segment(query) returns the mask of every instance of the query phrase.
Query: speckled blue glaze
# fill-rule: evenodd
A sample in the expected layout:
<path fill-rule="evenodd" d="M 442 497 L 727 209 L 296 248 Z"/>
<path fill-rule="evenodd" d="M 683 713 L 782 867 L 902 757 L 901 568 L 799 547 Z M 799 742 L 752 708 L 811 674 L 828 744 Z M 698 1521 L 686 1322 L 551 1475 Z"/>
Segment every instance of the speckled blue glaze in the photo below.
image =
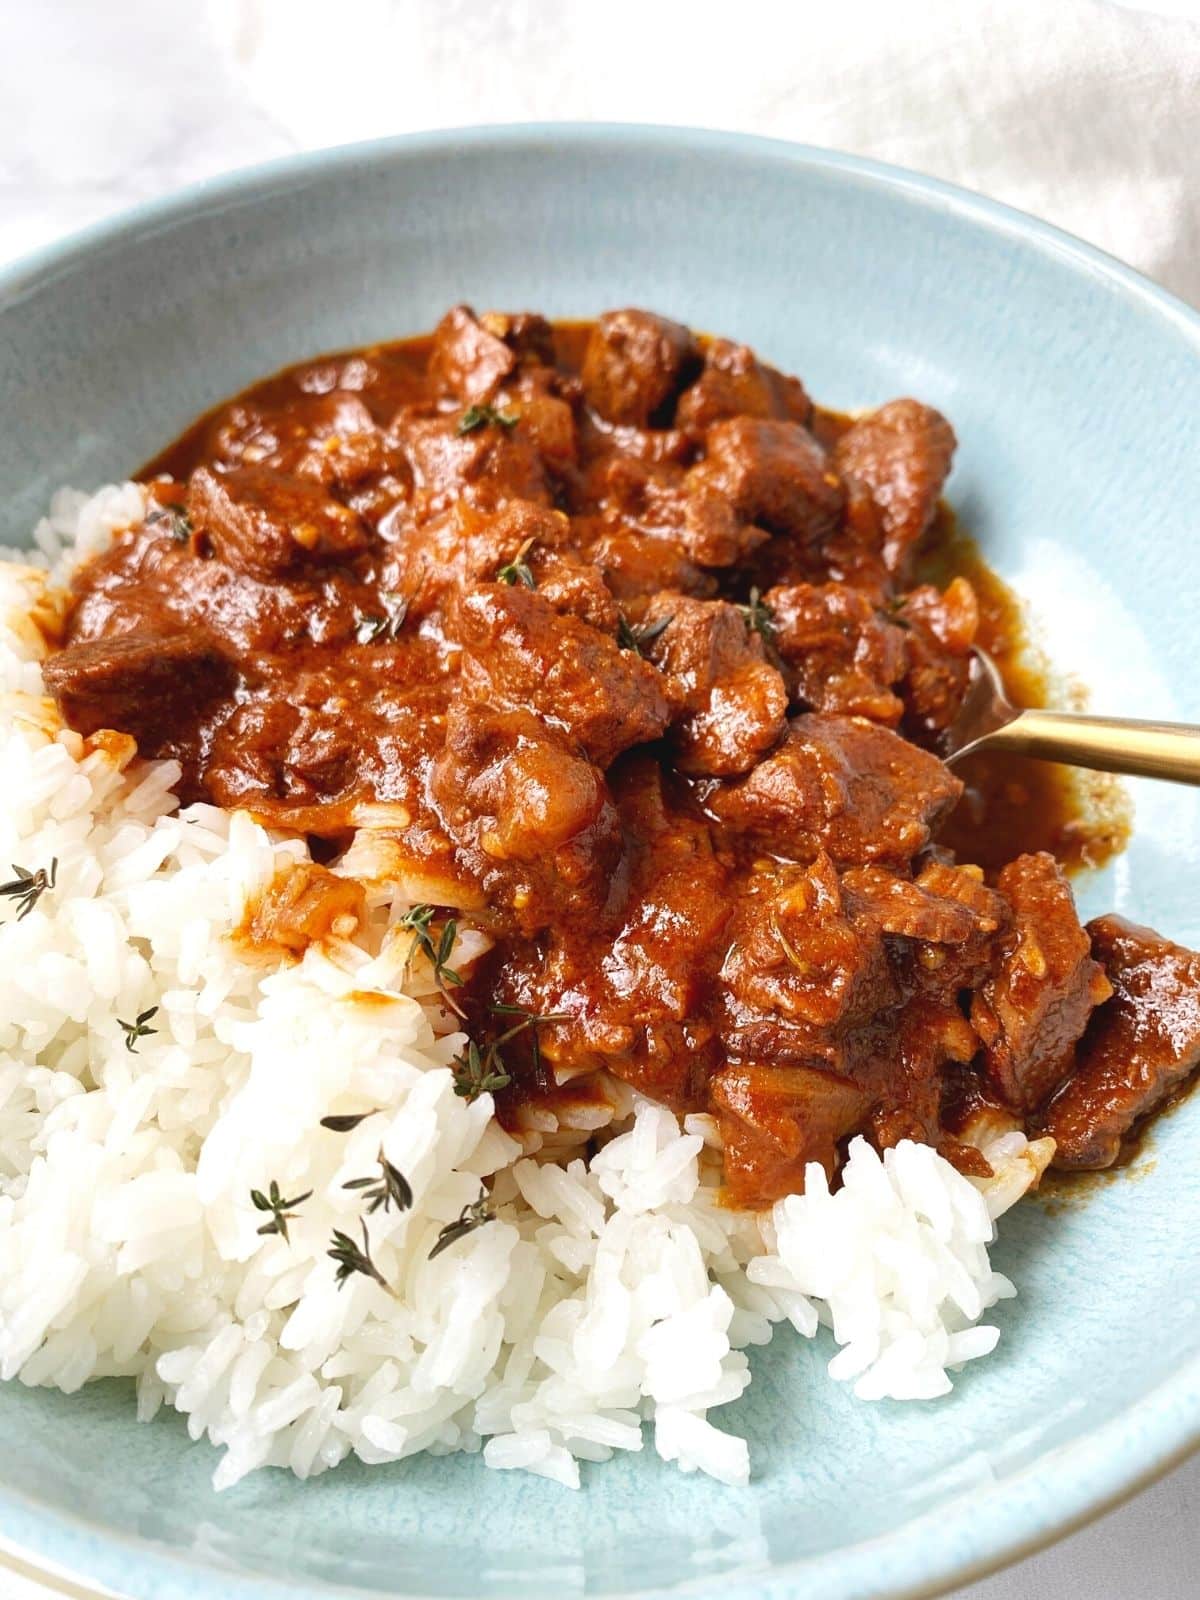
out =
<path fill-rule="evenodd" d="M 316 155 L 207 185 L 81 237 L 0 275 L 0 539 L 20 542 L 54 484 L 94 485 L 127 473 L 201 409 L 272 368 L 322 350 L 423 330 L 455 298 L 574 316 L 633 302 L 750 342 L 832 405 L 861 406 L 911 392 L 946 410 L 962 441 L 950 494 L 992 560 L 1042 616 L 1040 639 L 1059 668 L 1091 685 L 1098 708 L 1199 720 L 1196 414 L 1200 411 L 1200 317 L 1115 263 L 1036 221 L 922 178 L 829 153 L 725 135 L 651 129 L 549 127 L 444 133 Z M 863 1407 L 823 1375 L 830 1348 L 783 1333 L 754 1359 L 755 1383 L 729 1421 L 751 1439 L 755 1481 L 741 1492 L 680 1475 L 648 1453 L 585 1472 L 579 1495 L 459 1456 L 367 1471 L 353 1464 L 304 1486 L 271 1471 L 218 1498 L 208 1487 L 215 1456 L 172 1418 L 139 1428 L 123 1385 L 103 1384 L 74 1397 L 0 1387 L 0 1534 L 29 1556 L 142 1600 L 246 1600 L 340 1592 L 417 1596 L 721 1595 L 726 1600 L 929 1595 L 1056 1536 L 1180 1458 L 1200 1438 L 1200 1320 L 1196 1273 L 1200 1181 L 1192 1151 L 1200 1116 L 1196 1099 L 1159 1125 L 1141 1176 L 1096 1184 L 1068 1207 L 1029 1202 L 1007 1221 L 996 1257 L 1022 1294 L 999 1312 L 1001 1348 L 934 1405 Z M 1200 938 L 1200 796 L 1143 783 L 1132 849 L 1082 894 L 1089 910 L 1114 904 L 1188 941 Z"/>

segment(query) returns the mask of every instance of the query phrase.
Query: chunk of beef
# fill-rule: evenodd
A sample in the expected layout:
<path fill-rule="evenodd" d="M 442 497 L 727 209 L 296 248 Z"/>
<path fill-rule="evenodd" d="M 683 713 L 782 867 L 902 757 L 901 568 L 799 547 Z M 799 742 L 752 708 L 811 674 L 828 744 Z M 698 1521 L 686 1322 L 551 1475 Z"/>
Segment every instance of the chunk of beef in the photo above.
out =
<path fill-rule="evenodd" d="M 496 510 L 513 497 L 549 506 L 551 498 L 543 461 L 523 420 L 512 427 L 489 421 L 467 432 L 459 432 L 463 417 L 402 412 L 392 423 L 393 432 L 411 472 L 414 492 L 413 513 L 418 521 L 436 514 L 462 496 L 481 510 Z"/>
<path fill-rule="evenodd" d="M 763 1079 L 734 1065 L 711 1083 L 726 1140 L 726 1165 L 731 1187 L 760 1181 L 755 1203 L 775 1198 L 807 1159 L 821 1160 L 832 1173 L 837 1139 L 862 1127 L 882 1147 L 906 1137 L 937 1141 L 943 1070 L 952 1062 L 969 1062 L 979 1041 L 955 1002 L 920 993 L 908 996 L 898 977 L 887 924 L 968 941 L 978 930 L 961 908 L 935 906 L 933 895 L 904 907 L 901 879 L 893 897 L 884 890 L 878 868 L 846 873 L 840 883 L 829 857 L 821 856 L 808 868 L 760 868 L 736 906 L 729 932 L 731 947 L 721 973 L 727 987 L 724 1041 L 735 1061 L 776 1063 Z M 803 1095 L 793 1104 L 773 1100 L 770 1085 L 776 1083 L 781 1097 L 792 1069 L 802 1072 Z M 763 1099 L 755 1116 L 755 1084 L 763 1086 Z"/>
<path fill-rule="evenodd" d="M 732 1057 L 820 1062 L 838 1071 L 846 1066 L 845 1039 L 879 1012 L 894 1007 L 901 998 L 879 928 L 854 919 L 844 899 L 834 864 L 820 853 L 808 867 L 762 866 L 754 872 L 736 904 L 729 929 L 729 948 L 720 974 L 726 987 L 724 1039 Z"/>
<path fill-rule="evenodd" d="M 698 567 L 725 568 L 739 564 L 770 537 L 766 531 L 740 519 L 726 495 L 702 486 L 686 486 L 677 482 L 659 483 L 649 480 L 640 506 L 627 505 L 622 512 L 625 524 L 682 550 Z"/>
<path fill-rule="evenodd" d="M 960 944 L 976 930 L 977 918 L 960 898 L 943 897 L 918 881 L 897 875 L 877 866 L 848 869 L 842 880 L 842 885 L 858 916 L 870 918 L 885 933 L 935 944 Z M 993 920 L 991 931 L 999 924 Z"/>
<path fill-rule="evenodd" d="M 643 311 L 628 309 L 606 313 L 598 319 L 589 337 L 581 371 L 584 396 L 592 409 L 609 422 L 643 427 L 660 418 L 682 386 L 695 359 L 695 347 L 690 331 L 681 325 Z"/>
<path fill-rule="evenodd" d="M 586 465 L 576 486 L 582 509 L 595 503 L 597 486 L 609 475 L 628 467 L 665 468 L 683 468 L 695 459 L 696 447 L 692 436 L 682 430 L 668 427 L 637 427 L 631 424 L 605 424 L 594 413 L 583 411 L 579 428 L 580 451 Z"/>
<path fill-rule="evenodd" d="M 961 576 L 954 578 L 943 592 L 932 585 L 923 585 L 907 592 L 897 614 L 914 630 L 919 630 L 926 638 L 954 657 L 967 657 L 974 645 L 979 626 L 980 614 L 978 598 L 969 580 Z"/>
<path fill-rule="evenodd" d="M 563 1015 L 564 1020 L 541 1031 L 539 1054 L 558 1076 L 605 1069 L 680 1110 L 702 1104 L 708 1075 L 720 1062 L 714 1027 L 706 1015 L 724 948 L 732 865 L 715 850 L 708 827 L 669 793 L 661 764 L 650 756 L 634 753 L 618 762 L 608 776 L 626 847 L 614 877 L 602 939 L 597 939 L 598 916 L 558 919 L 552 930 L 532 944 L 507 947 L 501 954 L 496 973 L 497 999 L 543 1014 Z"/>
<path fill-rule="evenodd" d="M 151 753 L 233 684 L 234 670 L 202 629 L 192 628 L 165 635 L 139 631 L 75 642 L 47 657 L 42 669 L 44 682 L 67 723 L 85 736 L 106 728 L 131 733 L 145 754 Z"/>
<path fill-rule="evenodd" d="M 484 511 L 461 499 L 441 515 L 406 526 L 394 543 L 402 563 L 402 577 L 397 580 L 407 602 L 407 616 L 415 622 L 447 603 L 450 593 L 489 580 L 534 587 L 556 612 L 572 614 L 606 632 L 614 632 L 618 624 L 618 608 L 598 566 L 579 558 L 569 544 L 572 532 L 568 517 L 560 511 L 514 498 L 495 511 Z"/>
<path fill-rule="evenodd" d="M 722 601 L 704 602 L 665 592 L 650 602 L 642 624 L 651 631 L 666 623 L 645 651 L 665 676 L 678 769 L 692 774 L 729 775 L 746 772 L 781 736 L 785 727 L 787 692 L 780 674 L 765 658 L 761 635 L 749 632 L 738 608 Z"/>
<path fill-rule="evenodd" d="M 985 883 L 981 868 L 968 864 L 959 865 L 935 860 L 925 863 L 915 880 L 918 886 L 945 902 L 955 902 L 967 910 L 973 919 L 973 930 L 966 940 L 952 949 L 944 949 L 937 954 L 919 949 L 917 953 L 921 985 L 932 992 L 948 995 L 953 991 L 976 987 L 994 961 L 997 944 L 1006 934 L 1011 922 L 1011 909 L 1003 896 Z"/>
<path fill-rule="evenodd" d="M 943 1139 L 939 1123 L 947 1067 L 964 1070 L 978 1049 L 978 1037 L 957 1006 L 920 993 L 908 1001 L 899 1013 L 879 1021 L 866 1035 L 867 1049 L 857 1040 L 859 1057 L 855 1067 L 856 1080 L 871 1088 L 875 1102 L 870 1117 L 870 1137 L 880 1149 L 890 1148 L 904 1139 L 939 1145 Z"/>
<path fill-rule="evenodd" d="M 795 695 L 814 710 L 863 716 L 891 726 L 899 721 L 904 706 L 892 688 L 904 674 L 907 659 L 905 631 L 883 617 L 860 590 L 832 582 L 824 585 L 798 584 L 771 589 L 764 598 L 771 614 L 773 639 L 777 650 L 789 670 Z"/>
<path fill-rule="evenodd" d="M 1011 917 L 1006 900 L 984 883 L 981 869 L 930 861 L 914 880 L 875 866 L 849 869 L 842 877 L 842 891 L 856 925 L 873 925 L 893 939 L 892 958 L 904 977 L 905 986 L 953 1002 L 961 990 L 974 987 L 992 966 L 997 942 L 1007 928 Z"/>
<path fill-rule="evenodd" d="M 957 444 L 951 426 L 940 413 L 912 399 L 897 399 L 859 419 L 839 440 L 834 451 L 837 470 L 865 484 L 879 509 L 884 535 L 884 557 L 891 572 L 904 573 L 911 553 L 931 525 Z"/>
<path fill-rule="evenodd" d="M 623 1016 L 636 1024 L 629 1049 L 609 1057 L 609 1069 L 675 1107 L 694 1106 L 708 1072 L 716 1064 L 715 1031 L 706 1016 L 715 976 L 725 950 L 731 864 L 714 850 L 710 831 L 703 820 L 680 809 L 666 795 L 662 767 L 649 757 L 634 755 L 619 764 L 612 781 L 626 839 L 628 887 L 618 929 L 600 964 L 605 998 L 597 1010 L 608 1017 Z M 585 939 L 578 954 L 584 971 L 591 961 Z"/>
<path fill-rule="evenodd" d="M 898 615 L 907 625 L 905 644 L 907 662 L 901 691 L 905 705 L 905 726 L 910 735 L 931 744 L 954 723 L 970 683 L 971 651 L 979 625 L 979 602 L 969 581 L 961 577 L 954 579 L 944 592 L 925 584 L 906 595 Z"/>
<path fill-rule="evenodd" d="M 791 420 L 808 423 L 813 408 L 800 380 L 784 375 L 758 360 L 751 348 L 718 337 L 705 344 L 703 371 L 680 397 L 676 410 L 676 424 L 700 434 L 717 421 L 737 416 Z"/>
<path fill-rule="evenodd" d="M 274 800 L 282 795 L 280 752 L 296 732 L 301 713 L 287 702 L 272 703 L 253 699 L 234 709 L 216 732 L 205 777 L 206 788 L 214 802 L 229 809 L 250 808 L 260 799 Z"/>
<path fill-rule="evenodd" d="M 543 315 L 532 312 L 518 312 L 512 313 L 489 311 L 480 316 L 479 323 L 486 331 L 504 342 L 513 352 L 521 366 L 553 366 L 555 355 L 553 328 Z"/>
<path fill-rule="evenodd" d="M 233 469 L 219 476 L 201 466 L 192 475 L 187 492 L 187 508 L 196 540 L 205 543 L 215 557 L 234 570 L 260 578 L 284 577 L 312 563 L 332 564 L 349 561 L 368 547 L 368 532 L 357 513 L 333 498 L 322 485 L 307 478 L 290 477 L 265 468 L 251 466 Z"/>
<path fill-rule="evenodd" d="M 430 774 L 430 793 L 474 880 L 480 884 L 488 903 L 526 934 L 571 915 L 595 914 L 605 906 L 621 848 L 621 826 L 601 772 L 573 750 L 565 738 L 527 710 L 495 706 L 477 701 L 456 701 L 447 718 L 445 745 Z"/>
<path fill-rule="evenodd" d="M 895 584 L 883 557 L 883 538 L 878 511 L 864 486 L 852 478 L 844 478 L 845 504 L 838 525 L 813 545 L 776 539 L 759 556 L 757 578 L 761 589 L 796 583 L 839 583 L 861 592 L 874 607 L 884 610 L 892 600 Z"/>
<path fill-rule="evenodd" d="M 392 463 L 383 433 L 357 396 L 338 392 L 330 395 L 310 397 L 311 414 L 302 420 L 302 434 L 282 441 L 279 449 L 267 464 L 277 464 L 281 470 L 312 478 L 323 484 L 351 491 L 367 477 L 385 475 Z"/>
<path fill-rule="evenodd" d="M 893 587 L 892 578 L 884 558 L 884 529 L 881 511 L 867 486 L 856 477 L 849 475 L 844 478 L 845 502 L 841 524 L 837 532 L 825 545 L 822 552 L 830 564 L 830 577 L 868 591 L 878 604 L 889 598 Z"/>
<path fill-rule="evenodd" d="M 203 540 L 178 541 L 179 527 L 173 516 L 156 517 L 120 536 L 89 565 L 86 582 L 78 584 L 66 636 L 71 643 L 127 633 L 169 634 L 200 626 L 220 652 L 234 662 L 317 643 L 352 641 L 364 608 L 374 600 L 373 592 L 351 569 L 318 564 L 274 580 L 254 578 L 194 549 Z"/>
<path fill-rule="evenodd" d="M 663 543 L 671 544 L 699 567 L 723 568 L 738 564 L 768 540 L 769 534 L 739 517 L 726 494 L 702 484 L 688 484 L 678 467 L 617 458 L 588 484 L 587 499 L 613 524 L 655 540 L 655 551 Z"/>
<path fill-rule="evenodd" d="M 691 559 L 679 544 L 668 538 L 648 538 L 602 519 L 576 518 L 573 523 L 574 535 L 580 540 L 588 558 L 600 570 L 611 593 L 620 601 L 650 597 L 665 587 L 684 594 L 703 597 L 716 593 L 716 581 Z"/>
<path fill-rule="evenodd" d="M 834 529 L 845 500 L 842 484 L 823 448 L 803 426 L 794 422 L 737 417 L 718 423 L 708 430 L 706 458 L 689 473 L 690 488 L 720 491 L 731 502 L 736 512 L 747 521 L 813 545 Z"/>
<path fill-rule="evenodd" d="M 726 1066 L 711 1080 L 710 1091 L 724 1145 L 725 1193 L 731 1204 L 743 1208 L 766 1208 L 782 1195 L 803 1190 L 807 1163 L 818 1162 L 832 1179 L 837 1167 L 839 1142 L 862 1126 L 871 1103 L 870 1093 L 849 1078 L 814 1066 L 746 1062 Z"/>
<path fill-rule="evenodd" d="M 1099 959 L 1112 988 L 1112 996 L 1094 1012 L 1078 1049 L 1076 1068 L 1038 1118 L 1041 1129 L 1056 1140 L 1055 1167 L 1091 1170 L 1110 1166 L 1120 1157 L 1125 1140 L 1141 1119 L 1158 1109 L 1200 1066 L 1200 955 L 1120 917 L 1108 914 L 1087 925 L 1093 955 Z"/>
<path fill-rule="evenodd" d="M 428 368 L 430 381 L 438 392 L 465 403 L 486 401 L 517 366 L 517 356 L 501 336 L 484 325 L 466 305 L 457 305 L 444 315 L 435 330 Z"/>
<path fill-rule="evenodd" d="M 240 807 L 256 811 L 279 802 L 293 806 L 313 807 L 339 800 L 350 784 L 361 756 L 359 719 L 347 716 L 343 708 L 314 698 L 316 703 L 252 699 L 236 708 L 215 735 L 207 777 L 208 786 L 216 802 L 228 808 Z"/>
<path fill-rule="evenodd" d="M 431 729 L 439 728 L 448 696 L 445 682 L 429 681 L 438 648 L 406 630 L 396 641 L 374 643 L 323 659 L 304 653 L 262 664 L 270 673 L 214 732 L 206 780 L 212 799 L 228 808 L 243 807 L 280 825 L 326 837 L 351 825 L 358 805 L 379 800 L 416 816 L 423 806 L 424 779 L 431 761 Z"/>
<path fill-rule="evenodd" d="M 450 592 L 494 577 L 518 561 L 522 552 L 538 561 L 563 552 L 572 532 L 566 515 L 540 504 L 513 497 L 496 510 L 484 510 L 461 499 L 439 515 L 405 526 L 394 542 L 402 567 L 401 587 L 408 600 L 408 615 L 416 621 L 445 603 Z"/>
<path fill-rule="evenodd" d="M 822 847 L 840 864 L 905 863 L 926 846 L 936 823 L 961 795 L 962 785 L 941 762 L 888 730 L 861 719 L 812 714 L 795 717 L 783 745 L 744 778 L 717 788 L 706 797 L 707 808 L 726 826 L 760 839 L 774 852 L 809 860 Z"/>
<path fill-rule="evenodd" d="M 671 718 L 659 672 L 634 652 L 620 650 L 615 639 L 570 616 L 558 615 L 545 597 L 521 585 L 482 585 L 456 598 L 447 620 L 449 632 L 466 651 L 462 672 L 465 688 L 474 697 L 527 707 L 576 742 L 600 767 L 606 767 L 622 750 L 658 737 Z"/>
<path fill-rule="evenodd" d="M 519 413 L 521 427 L 526 432 L 544 467 L 558 484 L 571 477 L 578 464 L 578 438 L 574 412 L 568 402 L 532 383 L 521 386 L 525 391 L 513 400 L 513 413 Z"/>
<path fill-rule="evenodd" d="M 360 395 L 338 388 L 326 392 L 296 395 L 286 405 L 265 410 L 250 406 L 234 407 L 223 432 L 216 458 L 229 465 L 267 467 L 288 474 L 311 477 L 324 484 L 349 488 L 368 475 L 383 472 L 389 463 L 383 434 Z"/>
<path fill-rule="evenodd" d="M 984 1045 L 984 1065 L 995 1088 L 1013 1109 L 1027 1113 L 1041 1104 L 1072 1070 L 1076 1045 L 1094 1008 L 1112 992 L 1101 966 L 1091 957 L 1089 941 L 1078 920 L 1069 884 L 1053 857 L 1045 853 L 1018 856 L 1001 871 L 996 886 L 1011 906 L 1014 920 L 999 964 L 974 995 L 970 1017 Z"/>
<path fill-rule="evenodd" d="M 570 614 L 605 634 L 615 632 L 619 624 L 620 611 L 599 567 L 565 552 L 535 547 L 527 556 L 526 561 L 539 593 L 560 614 Z"/>
<path fill-rule="evenodd" d="M 669 512 L 662 526 L 699 566 L 709 568 L 725 568 L 740 564 L 769 537 L 766 531 L 739 518 L 725 495 L 709 489 L 693 487 L 690 492 L 672 498 L 673 502 L 663 508 Z"/>

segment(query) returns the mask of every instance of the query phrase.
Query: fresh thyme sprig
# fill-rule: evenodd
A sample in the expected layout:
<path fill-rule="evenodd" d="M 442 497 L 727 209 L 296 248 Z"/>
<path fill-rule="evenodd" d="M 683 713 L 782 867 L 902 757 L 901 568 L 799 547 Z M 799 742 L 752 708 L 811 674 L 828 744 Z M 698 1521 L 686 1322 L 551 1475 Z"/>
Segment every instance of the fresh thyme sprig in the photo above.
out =
<path fill-rule="evenodd" d="M 11 865 L 16 877 L 0 886 L 0 897 L 13 899 L 17 906 L 16 920 L 23 920 L 35 906 L 45 891 L 55 888 L 57 878 L 58 857 L 53 857 L 49 869 L 41 868 L 32 871 L 15 863 Z"/>
<path fill-rule="evenodd" d="M 496 580 L 511 585 L 522 584 L 531 590 L 537 589 L 536 581 L 526 559 L 530 551 L 536 542 L 536 535 L 525 540 L 511 562 L 502 565 L 496 572 Z"/>
<path fill-rule="evenodd" d="M 617 642 L 620 650 L 630 650 L 640 657 L 644 656 L 646 648 L 655 642 L 663 633 L 673 620 L 673 614 L 650 622 L 632 624 L 623 613 L 618 617 Z"/>
<path fill-rule="evenodd" d="M 331 1246 L 325 1254 L 338 1263 L 336 1283 L 339 1290 L 354 1274 L 361 1274 L 372 1279 L 389 1293 L 394 1292 L 371 1258 L 369 1237 L 366 1222 L 361 1220 L 363 1244 L 361 1249 L 349 1235 L 339 1230 L 333 1230 Z"/>
<path fill-rule="evenodd" d="M 384 613 L 363 615 L 356 631 L 356 639 L 362 645 L 380 640 L 391 641 L 397 638 L 407 617 L 409 602 L 407 597 L 394 591 L 380 591 L 379 598 L 384 607 Z"/>
<path fill-rule="evenodd" d="M 512 1080 L 495 1045 L 490 1045 L 482 1054 L 475 1040 L 469 1040 L 465 1049 L 454 1057 L 453 1075 L 455 1093 L 471 1103 L 485 1092 L 494 1092 L 506 1087 Z"/>
<path fill-rule="evenodd" d="M 533 1065 L 536 1071 L 540 1066 L 540 1047 L 538 1029 L 542 1026 L 555 1024 L 569 1020 L 568 1013 L 539 1014 L 519 1005 L 495 1004 L 490 1009 L 497 1014 L 521 1018 L 495 1041 L 495 1046 L 500 1046 L 527 1029 L 531 1029 Z"/>
<path fill-rule="evenodd" d="M 488 1197 L 485 1190 L 477 1200 L 464 1207 L 455 1221 L 443 1227 L 427 1258 L 432 1260 L 458 1240 L 478 1227 L 496 1219 L 488 1204 Z"/>
<path fill-rule="evenodd" d="M 193 529 L 190 516 L 187 511 L 177 505 L 161 506 L 144 519 L 149 527 L 164 524 L 171 537 L 178 543 L 186 543 L 192 535 Z"/>
<path fill-rule="evenodd" d="M 138 1014 L 134 1023 L 126 1022 L 118 1018 L 118 1024 L 125 1032 L 125 1048 L 131 1053 L 137 1053 L 136 1048 L 137 1040 L 155 1034 L 159 1031 L 146 1025 L 158 1012 L 158 1006 L 154 1006 Z"/>
<path fill-rule="evenodd" d="M 484 1093 L 495 1092 L 507 1086 L 512 1079 L 501 1053 L 502 1047 L 515 1037 L 528 1029 L 532 1030 L 532 1054 L 535 1071 L 540 1065 L 539 1026 L 568 1020 L 566 1014 L 539 1014 L 517 1005 L 497 1004 L 490 1007 L 494 1013 L 516 1017 L 520 1019 L 481 1050 L 475 1040 L 469 1040 L 465 1049 L 455 1056 L 453 1069 L 455 1093 L 471 1102 Z"/>
<path fill-rule="evenodd" d="M 519 417 L 512 413 L 502 413 L 489 404 L 471 404 L 464 410 L 459 419 L 456 430 L 459 436 L 470 434 L 490 424 L 495 425 L 506 431 L 511 431 L 517 424 Z"/>
<path fill-rule="evenodd" d="M 372 1111 L 355 1114 L 335 1115 L 326 1116 L 320 1119 L 320 1125 L 330 1131 L 338 1133 L 350 1132 L 368 1117 L 376 1113 Z"/>
<path fill-rule="evenodd" d="M 266 1194 L 256 1189 L 250 1191 L 251 1202 L 257 1210 L 271 1213 L 271 1220 L 257 1229 L 259 1235 L 279 1235 L 289 1243 L 288 1222 L 298 1214 L 294 1209 L 309 1199 L 314 1191 L 309 1191 L 290 1199 L 283 1198 L 277 1182 L 272 1180 Z"/>
<path fill-rule="evenodd" d="M 422 904 L 411 908 L 399 922 L 398 927 L 412 930 L 413 937 L 405 964 L 407 970 L 418 952 L 424 954 L 432 969 L 435 983 L 444 1002 L 460 1019 L 465 1015 L 448 993 L 448 986 L 461 986 L 463 982 L 461 975 L 447 964 L 457 942 L 457 922 L 451 917 L 444 924 L 435 945 L 431 923 L 435 915 L 435 906 Z"/>
<path fill-rule="evenodd" d="M 739 605 L 738 609 L 744 620 L 748 634 L 758 634 L 768 646 L 774 642 L 776 627 L 774 610 L 762 600 L 758 587 L 751 587 L 748 603 Z"/>
<path fill-rule="evenodd" d="M 345 1190 L 365 1190 L 363 1198 L 370 1201 L 366 1215 L 371 1215 L 382 1206 L 386 1212 L 394 1202 L 397 1210 L 401 1212 L 411 1207 L 414 1198 L 412 1188 L 403 1174 L 387 1159 L 381 1145 L 377 1156 L 382 1177 L 368 1176 L 348 1181 L 342 1185 Z"/>

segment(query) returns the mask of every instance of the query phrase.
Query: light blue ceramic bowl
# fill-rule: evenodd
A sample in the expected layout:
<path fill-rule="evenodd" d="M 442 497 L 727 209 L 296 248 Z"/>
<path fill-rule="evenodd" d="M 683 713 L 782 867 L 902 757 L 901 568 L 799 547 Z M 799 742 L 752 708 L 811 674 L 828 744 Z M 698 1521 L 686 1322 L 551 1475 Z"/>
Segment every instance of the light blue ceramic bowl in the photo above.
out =
<path fill-rule="evenodd" d="M 94 485 L 130 471 L 201 409 L 270 369 L 322 350 L 424 330 L 453 299 L 575 316 L 633 302 L 750 342 L 833 406 L 864 406 L 910 392 L 946 410 L 963 441 L 950 494 L 994 563 L 1032 603 L 1054 662 L 1092 686 L 1098 707 L 1200 721 L 1194 637 L 1198 606 L 1196 413 L 1200 410 L 1200 318 L 1116 263 L 1035 221 L 929 180 L 829 153 L 725 135 L 635 128 L 541 127 L 436 134 L 302 158 L 199 188 L 54 249 L 0 277 L 0 539 L 21 540 L 55 484 Z M 342 1592 L 412 1596 L 718 1595 L 730 1600 L 929 1595 L 1063 1533 L 1185 1455 L 1200 1436 L 1198 1099 L 1160 1124 L 1141 1179 L 1101 1182 L 1066 1210 L 1029 1202 L 1007 1221 L 996 1257 L 1022 1291 L 1002 1312 L 999 1354 L 962 1374 L 952 1397 L 929 1406 L 862 1406 L 824 1376 L 829 1347 L 778 1334 L 732 1424 L 751 1438 L 755 1481 L 740 1492 L 681 1475 L 648 1453 L 587 1472 L 579 1494 L 454 1457 L 368 1471 L 352 1465 L 303 1486 L 273 1471 L 218 1497 L 208 1487 L 215 1456 L 174 1419 L 139 1428 L 122 1387 L 103 1385 L 73 1396 L 0 1388 L 0 1533 L 30 1561 L 133 1596 L 169 1600 L 236 1600 Z M 1133 846 L 1084 896 L 1089 910 L 1114 905 L 1187 941 L 1200 939 L 1197 795 L 1143 785 Z"/>

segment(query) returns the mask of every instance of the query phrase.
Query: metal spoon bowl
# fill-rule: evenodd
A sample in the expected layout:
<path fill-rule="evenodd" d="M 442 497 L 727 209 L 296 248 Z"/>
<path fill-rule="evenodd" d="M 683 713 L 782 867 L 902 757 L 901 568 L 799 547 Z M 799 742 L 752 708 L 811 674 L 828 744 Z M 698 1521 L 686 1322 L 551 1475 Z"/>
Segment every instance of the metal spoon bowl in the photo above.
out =
<path fill-rule="evenodd" d="M 1109 772 L 1200 785 L 1200 726 L 1035 709 L 1018 709 L 1008 700 L 999 668 L 987 653 L 975 647 L 969 688 L 958 716 L 945 735 L 941 754 L 950 766 L 969 753 L 982 749 L 1001 751 Z"/>

